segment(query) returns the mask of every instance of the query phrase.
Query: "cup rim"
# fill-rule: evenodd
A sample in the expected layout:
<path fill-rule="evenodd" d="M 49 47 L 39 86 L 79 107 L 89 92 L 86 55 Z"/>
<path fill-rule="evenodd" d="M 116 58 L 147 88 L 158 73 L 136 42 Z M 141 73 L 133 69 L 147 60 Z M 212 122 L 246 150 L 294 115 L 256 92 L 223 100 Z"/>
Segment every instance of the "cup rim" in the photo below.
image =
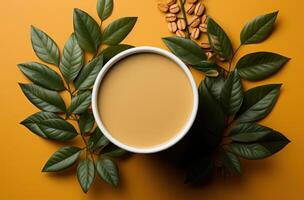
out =
<path fill-rule="evenodd" d="M 92 98 L 92 109 L 94 117 L 98 127 L 107 139 L 115 145 L 127 151 L 137 153 L 155 153 L 167 149 L 171 147 L 181 140 L 187 133 L 191 127 L 196 117 L 198 108 L 198 92 L 196 84 L 191 72 L 188 68 L 180 59 L 170 52 L 162 49 L 150 46 L 142 46 L 140 47 L 135 47 L 124 51 L 118 54 L 109 60 L 103 67 L 99 73 L 97 77 L 93 87 Z M 138 147 L 130 146 L 121 142 L 112 136 L 110 132 L 106 129 L 99 115 L 98 106 L 98 94 L 101 83 L 103 79 L 111 67 L 116 65 L 115 64 L 119 61 L 131 55 L 140 53 L 153 53 L 161 55 L 166 57 L 173 61 L 183 70 L 187 77 L 191 85 L 192 90 L 193 94 L 193 103 L 192 110 L 191 114 L 181 130 L 173 137 L 167 141 L 161 144 L 155 146 L 149 147 Z"/>

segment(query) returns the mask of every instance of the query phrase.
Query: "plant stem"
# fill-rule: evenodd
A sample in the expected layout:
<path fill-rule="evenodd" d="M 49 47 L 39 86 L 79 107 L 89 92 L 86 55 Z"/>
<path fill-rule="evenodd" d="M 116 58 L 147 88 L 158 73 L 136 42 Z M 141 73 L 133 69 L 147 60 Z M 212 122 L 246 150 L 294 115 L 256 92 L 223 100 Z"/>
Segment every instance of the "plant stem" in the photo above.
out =
<path fill-rule="evenodd" d="M 237 53 L 240 49 L 242 46 L 242 44 L 238 46 L 238 47 L 233 54 L 231 59 L 230 59 L 228 71 L 228 75 L 231 71 L 232 63 Z"/>
<path fill-rule="evenodd" d="M 186 31 L 187 35 L 186 33 L 187 36 L 185 37 L 190 38 L 190 32 L 188 26 L 188 22 L 184 6 L 185 4 L 185 0 L 183 1 L 184 0 L 179 0 L 181 7 L 182 14 L 186 24 Z"/>

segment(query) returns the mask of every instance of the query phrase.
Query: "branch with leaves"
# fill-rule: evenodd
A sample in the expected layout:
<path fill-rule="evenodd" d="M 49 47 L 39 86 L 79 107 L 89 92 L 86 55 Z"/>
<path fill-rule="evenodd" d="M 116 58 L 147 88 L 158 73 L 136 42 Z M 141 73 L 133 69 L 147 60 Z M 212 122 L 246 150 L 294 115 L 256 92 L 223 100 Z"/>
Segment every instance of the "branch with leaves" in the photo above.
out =
<path fill-rule="evenodd" d="M 21 83 L 19 84 L 23 92 L 30 102 L 42 111 L 34 114 L 20 123 L 31 131 L 42 138 L 62 142 L 69 141 L 79 136 L 83 142 L 84 147 L 66 146 L 61 148 L 51 156 L 43 168 L 42 172 L 55 172 L 64 170 L 74 165 L 77 161 L 81 159 L 77 166 L 77 174 L 78 180 L 84 192 L 88 191 L 94 179 L 96 171 L 101 179 L 113 186 L 118 186 L 119 180 L 118 168 L 114 159 L 123 156 L 126 152 L 110 143 L 100 130 L 96 127 L 94 118 L 90 107 L 91 103 L 91 99 L 92 87 L 97 76 L 104 64 L 117 54 L 134 46 L 124 44 L 120 44 L 131 31 L 137 21 L 137 17 L 126 17 L 115 20 L 103 29 L 102 22 L 110 16 L 113 10 L 113 0 L 98 0 L 97 8 L 98 15 L 101 21 L 99 25 L 88 13 L 79 9 L 75 9 L 73 18 L 74 30 L 65 45 L 61 57 L 58 47 L 52 38 L 44 32 L 32 25 L 31 32 L 31 40 L 33 49 L 40 60 L 51 65 L 57 69 L 55 70 L 44 64 L 36 62 L 30 62 L 17 65 L 24 75 L 33 83 L 25 84 Z M 62 94 L 66 92 L 70 93 L 70 105 L 66 107 L 66 103 L 63 99 Z M 90 61 L 86 62 L 84 58 L 86 53 L 92 55 Z"/>

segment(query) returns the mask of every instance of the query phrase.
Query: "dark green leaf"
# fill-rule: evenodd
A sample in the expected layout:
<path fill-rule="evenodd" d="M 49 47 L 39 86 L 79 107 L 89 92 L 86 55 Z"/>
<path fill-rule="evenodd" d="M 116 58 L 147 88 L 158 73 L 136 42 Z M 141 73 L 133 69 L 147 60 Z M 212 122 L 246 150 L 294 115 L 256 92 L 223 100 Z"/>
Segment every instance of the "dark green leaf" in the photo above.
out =
<path fill-rule="evenodd" d="M 23 84 L 19 83 L 20 86 L 23 92 L 28 99 L 37 107 L 42 110 L 50 112 L 54 112 L 58 113 L 61 112 L 65 112 L 66 109 L 64 101 L 58 93 L 54 91 L 48 90 L 34 84 Z"/>
<path fill-rule="evenodd" d="M 99 149 L 99 148 L 103 148 L 109 144 L 109 140 L 104 136 L 98 127 L 97 127 L 89 139 L 88 144 L 89 147 L 92 152 L 93 152 Z"/>
<path fill-rule="evenodd" d="M 221 91 L 221 95 L 220 97 L 222 105 L 227 114 L 232 115 L 234 115 L 240 108 L 242 104 L 243 98 L 243 89 L 241 81 L 239 76 L 236 70 L 234 70 L 234 71 L 230 73 L 227 79 L 224 84 L 223 88 Z"/>
<path fill-rule="evenodd" d="M 219 66 L 215 63 L 206 61 L 202 61 L 199 63 L 191 66 L 195 69 L 203 72 L 204 72 L 206 76 L 211 77 L 217 77 L 219 74 L 217 70 Z"/>
<path fill-rule="evenodd" d="M 79 9 L 74 9 L 74 15 L 73 19 L 74 27 L 74 31 L 79 44 L 81 48 L 90 52 L 96 52 L 101 41 L 101 32 L 99 26 L 95 20 L 87 13 Z"/>
<path fill-rule="evenodd" d="M 77 136 L 77 132 L 73 126 L 73 125 L 62 119 L 46 119 L 48 120 L 44 120 L 39 123 L 38 126 L 41 130 L 47 137 L 47 138 L 62 142 L 67 141 Z"/>
<path fill-rule="evenodd" d="M 95 175 L 95 168 L 93 162 L 89 158 L 85 158 L 87 159 L 83 160 L 78 164 L 77 169 L 77 177 L 82 189 L 85 193 L 87 193 L 94 179 Z"/>
<path fill-rule="evenodd" d="M 243 103 L 239 112 L 238 113 L 237 121 L 242 123 L 247 122 L 254 122 L 262 119 L 268 115 L 270 113 L 274 106 L 279 96 L 279 95 L 281 84 L 269 84 L 271 85 L 266 85 L 253 88 L 245 92 L 244 96 Z"/>
<path fill-rule="evenodd" d="M 109 24 L 105 29 L 103 33 L 102 40 L 104 44 L 111 45 L 116 45 L 126 38 L 126 36 L 130 33 L 134 26 L 137 20 L 137 17 L 125 17 L 116 20 Z"/>
<path fill-rule="evenodd" d="M 103 66 L 103 57 L 104 56 L 100 55 L 88 63 L 81 71 L 78 77 L 76 78 L 75 83 L 75 87 L 80 90 L 90 89 L 92 87 L 99 72 Z"/>
<path fill-rule="evenodd" d="M 80 117 L 78 121 L 79 127 L 81 131 L 81 133 L 86 133 L 90 132 L 94 125 L 94 121 L 95 122 L 93 114 L 91 112 L 87 111 L 88 112 L 84 112 L 81 116 L 80 114 Z"/>
<path fill-rule="evenodd" d="M 165 37 L 167 38 L 163 38 L 163 41 L 170 50 L 178 57 L 186 63 L 192 65 L 197 65 L 203 61 L 207 60 L 205 53 L 201 47 L 193 41 L 189 39 L 185 39 L 180 37 Z"/>
<path fill-rule="evenodd" d="M 234 154 L 228 151 L 222 150 L 220 153 L 219 158 L 222 163 L 225 167 L 238 174 L 241 174 L 241 164 L 239 158 Z"/>
<path fill-rule="evenodd" d="M 103 50 L 101 53 L 102 54 L 104 59 L 104 63 L 107 63 L 111 58 L 120 53 L 126 50 L 134 47 L 134 46 L 123 44 L 119 44 L 115 46 L 110 46 Z"/>
<path fill-rule="evenodd" d="M 265 15 L 259 16 L 254 19 L 246 24 L 243 29 L 242 29 L 240 38 L 242 44 L 250 44 L 262 42 L 264 40 L 270 35 L 273 29 L 278 13 L 278 11 L 271 13 Z"/>
<path fill-rule="evenodd" d="M 41 60 L 50 64 L 53 64 L 57 66 L 59 65 L 59 51 L 58 47 L 52 38 L 51 38 L 45 33 L 39 29 L 33 26 L 31 26 L 31 38 L 32 46 L 36 54 Z"/>
<path fill-rule="evenodd" d="M 86 91 L 73 97 L 71 101 L 71 104 L 68 110 L 68 113 L 80 114 L 86 111 L 90 105 L 91 104 L 91 100 L 92 96 L 91 95 L 91 91 Z"/>
<path fill-rule="evenodd" d="M 98 0 L 97 5 L 97 12 L 99 16 L 99 17 L 102 21 L 106 19 L 112 14 L 113 8 L 113 0 Z"/>
<path fill-rule="evenodd" d="M 117 187 L 119 182 L 119 174 L 117 166 L 113 161 L 107 158 L 101 158 L 97 160 L 96 167 L 98 174 L 102 180 L 103 179 L 106 182 L 113 186 Z"/>
<path fill-rule="evenodd" d="M 221 91 L 224 85 L 225 81 L 224 77 L 221 74 L 217 77 L 205 77 L 205 83 L 208 89 L 215 99 L 219 101 L 220 99 L 220 97 Z"/>
<path fill-rule="evenodd" d="M 269 128 L 258 124 L 252 123 L 245 123 L 243 124 L 239 124 L 234 127 L 233 128 L 230 132 L 230 137 L 233 141 L 238 142 L 254 142 L 258 141 L 263 138 L 271 134 L 275 131 Z"/>
<path fill-rule="evenodd" d="M 239 60 L 236 66 L 238 70 L 239 75 L 244 79 L 252 81 L 256 81 L 261 80 L 268 77 L 272 75 L 282 68 L 286 62 L 290 59 L 281 55 L 269 52 L 255 52 L 257 53 L 253 53 L 246 55 Z"/>
<path fill-rule="evenodd" d="M 39 112 L 32 115 L 26 119 L 21 122 L 20 124 L 24 125 L 26 127 L 34 133 L 42 137 L 47 138 L 47 137 L 44 133 L 40 128 L 38 125 L 43 121 L 45 120 L 52 119 L 59 119 L 61 118 L 57 115 L 53 113 L 49 112 Z"/>
<path fill-rule="evenodd" d="M 51 156 L 45 165 L 42 170 L 42 172 L 54 172 L 61 171 L 71 166 L 76 162 L 80 155 L 82 149 L 77 147 L 67 146 L 60 149 Z"/>
<path fill-rule="evenodd" d="M 66 81 L 69 82 L 73 81 L 76 78 L 80 71 L 82 67 L 84 61 L 84 57 L 83 52 L 79 45 L 75 36 L 75 34 L 72 34 L 66 43 L 64 47 L 64 48 L 60 65 L 60 69 Z"/>
<path fill-rule="evenodd" d="M 115 157 L 120 157 L 128 153 L 127 152 L 127 151 L 116 146 L 112 144 L 109 144 L 104 150 L 103 148 L 102 155 L 102 156 Z"/>
<path fill-rule="evenodd" d="M 209 41 L 214 52 L 215 52 L 220 56 L 228 60 L 232 59 L 233 51 L 232 45 L 230 40 L 224 31 L 213 19 L 209 17 L 207 22 L 208 26 L 208 29 L 207 27 Z"/>
<path fill-rule="evenodd" d="M 20 64 L 18 66 L 19 68 L 27 78 L 36 84 L 48 89 L 53 90 L 60 91 L 65 89 L 64 84 L 60 76 L 53 70 L 47 66 L 39 63 L 33 62 L 28 62 L 30 63 L 26 63 Z"/>

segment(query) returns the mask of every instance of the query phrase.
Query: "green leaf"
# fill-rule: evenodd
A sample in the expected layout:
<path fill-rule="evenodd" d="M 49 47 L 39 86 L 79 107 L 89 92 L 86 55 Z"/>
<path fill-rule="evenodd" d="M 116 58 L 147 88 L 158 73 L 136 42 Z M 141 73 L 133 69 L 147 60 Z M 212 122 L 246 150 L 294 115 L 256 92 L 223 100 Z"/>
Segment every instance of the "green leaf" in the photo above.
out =
<path fill-rule="evenodd" d="M 127 152 L 127 151 L 116 146 L 112 144 L 109 144 L 104 150 L 103 148 L 102 156 L 113 157 L 120 157 L 128 153 Z"/>
<path fill-rule="evenodd" d="M 80 155 L 82 149 L 77 147 L 67 146 L 60 149 L 51 156 L 45 165 L 42 170 L 42 172 L 55 172 L 64 170 L 73 165 L 78 159 Z"/>
<path fill-rule="evenodd" d="M 88 141 L 88 145 L 91 151 L 93 152 L 99 149 L 99 148 L 103 148 L 109 144 L 109 140 L 104 136 L 98 127 L 94 130 L 94 131 L 92 135 L 90 137 Z"/>
<path fill-rule="evenodd" d="M 94 125 L 95 119 L 94 121 L 94 117 L 92 113 L 88 111 L 84 112 L 84 113 L 80 115 L 80 117 L 78 121 L 79 127 L 81 131 L 81 133 L 86 133 L 90 132 Z"/>
<path fill-rule="evenodd" d="M 93 53 L 96 52 L 101 41 L 102 35 L 101 37 L 101 32 L 98 24 L 89 14 L 79 9 L 74 9 L 73 24 L 74 22 L 74 31 L 79 44 L 81 48 L 85 50 Z"/>
<path fill-rule="evenodd" d="M 237 121 L 242 123 L 247 122 L 254 122 L 262 119 L 268 115 L 270 113 L 274 106 L 279 96 L 279 95 L 281 84 L 269 84 L 271 85 L 266 85 L 253 88 L 245 92 L 244 96 L 243 103 L 239 112 L 238 113 Z"/>
<path fill-rule="evenodd" d="M 219 158 L 222 163 L 224 166 L 237 174 L 241 174 L 241 164 L 239 158 L 234 154 L 228 151 L 222 150 L 220 153 Z"/>
<path fill-rule="evenodd" d="M 220 74 L 219 73 L 217 70 L 219 66 L 216 63 L 212 62 L 204 61 L 202 61 L 194 65 L 192 65 L 193 68 L 200 71 L 204 72 L 206 76 L 211 77 L 216 77 Z"/>
<path fill-rule="evenodd" d="M 20 86 L 22 90 L 25 95 L 29 100 L 32 103 L 37 107 L 42 110 L 50 112 L 57 112 L 55 113 L 65 112 L 66 109 L 65 104 L 62 98 L 57 92 L 45 89 L 41 87 L 34 84 L 25 84 L 19 83 Z"/>
<path fill-rule="evenodd" d="M 60 76 L 53 70 L 47 66 L 39 63 L 33 62 L 29 62 L 27 63 L 19 64 L 18 66 L 19 68 L 27 78 L 36 84 L 48 89 L 53 90 L 60 91 L 65 89 L 64 84 Z"/>
<path fill-rule="evenodd" d="M 75 83 L 75 87 L 79 90 L 81 90 L 90 89 L 93 85 L 97 77 L 99 72 L 103 66 L 103 57 L 104 56 L 100 55 L 88 63 L 81 71 L 78 77 L 76 78 Z"/>
<path fill-rule="evenodd" d="M 217 77 L 205 77 L 205 82 L 206 86 L 214 98 L 219 101 L 220 99 L 220 95 L 225 82 L 225 81 L 224 77 L 221 74 Z"/>
<path fill-rule="evenodd" d="M 207 58 L 204 51 L 203 50 L 198 44 L 191 40 L 175 36 L 176 37 L 169 37 L 163 38 L 163 41 L 173 54 L 174 54 L 187 64 L 193 65 L 197 65 L 203 61 L 207 61 Z"/>
<path fill-rule="evenodd" d="M 223 88 L 221 91 L 221 95 L 220 97 L 222 105 L 227 114 L 232 115 L 234 115 L 240 108 L 242 104 L 243 98 L 243 89 L 241 81 L 239 76 L 236 70 L 234 70 L 234 71 L 230 73 L 227 79 L 224 84 Z"/>
<path fill-rule="evenodd" d="M 239 75 L 244 79 L 252 81 L 256 81 L 264 79 L 272 75 L 282 68 L 289 60 L 290 59 L 281 55 L 269 52 L 255 52 L 257 53 L 253 53 L 246 55 L 239 60 L 236 66 L 238 70 Z"/>
<path fill-rule="evenodd" d="M 52 119 L 59 119 L 61 118 L 57 115 L 53 113 L 49 112 L 39 112 L 32 115 L 26 119 L 21 122 L 20 124 L 24 125 L 26 127 L 31 131 L 36 134 L 44 138 L 48 138 L 47 137 L 43 131 L 42 131 L 38 125 L 43 121 L 45 120 Z"/>
<path fill-rule="evenodd" d="M 83 52 L 79 45 L 74 33 L 73 33 L 68 40 L 65 45 L 64 48 L 60 65 L 60 71 L 62 72 L 63 76 L 68 83 L 72 81 L 76 78 L 80 71 L 82 67 L 84 61 L 84 57 Z"/>
<path fill-rule="evenodd" d="M 107 158 L 101 158 L 97 160 L 96 167 L 98 174 L 102 180 L 103 180 L 111 185 L 115 187 L 117 187 L 119 182 L 119 174 L 117 166 L 113 161 Z"/>
<path fill-rule="evenodd" d="M 47 138 L 58 141 L 63 142 L 67 141 L 76 137 L 78 133 L 72 125 L 66 121 L 60 118 L 61 119 L 49 119 L 41 121 L 38 125 L 38 126 L 41 130 L 47 137 Z"/>
<path fill-rule="evenodd" d="M 233 54 L 233 50 L 232 45 L 230 40 L 224 31 L 212 18 L 208 17 L 207 26 L 208 27 L 207 29 L 209 41 L 214 52 L 215 52 L 221 57 L 227 59 L 225 60 L 229 60 L 231 59 Z"/>
<path fill-rule="evenodd" d="M 99 17 L 102 21 L 106 19 L 112 14 L 113 8 L 113 0 L 98 0 L 97 5 L 97 12 L 99 16 Z"/>
<path fill-rule="evenodd" d="M 254 19 L 246 24 L 243 29 L 242 29 L 240 38 L 242 44 L 252 44 L 261 42 L 265 40 L 271 33 L 274 27 L 274 24 L 276 20 L 278 13 L 278 11 L 271 13 L 265 15 L 259 16 Z"/>
<path fill-rule="evenodd" d="M 104 63 L 107 63 L 111 58 L 120 53 L 126 50 L 135 47 L 130 45 L 124 44 L 119 44 L 115 46 L 110 46 L 103 50 L 101 53 L 102 54 L 104 59 Z"/>
<path fill-rule="evenodd" d="M 80 114 L 86 111 L 91 104 L 91 97 L 92 99 L 91 91 L 86 91 L 73 97 L 71 101 L 71 104 L 68 110 L 68 113 Z"/>
<path fill-rule="evenodd" d="M 116 45 L 126 38 L 126 36 L 130 33 L 134 26 L 137 20 L 137 17 L 123 17 L 125 18 L 121 18 L 114 21 L 107 26 L 103 32 L 102 40 L 104 44 L 111 45 Z"/>
<path fill-rule="evenodd" d="M 265 158 L 272 155 L 277 152 L 279 151 L 287 145 L 290 141 L 284 136 L 280 133 L 275 131 L 271 131 L 273 132 L 270 132 L 266 135 L 258 140 L 258 142 L 254 143 L 232 143 L 228 145 L 228 150 L 246 159 L 252 160 Z"/>
<path fill-rule="evenodd" d="M 87 158 L 84 160 L 83 160 L 78 164 L 77 169 L 77 177 L 81 187 L 83 191 L 83 192 L 87 193 L 94 179 L 95 175 L 95 168 L 93 163 L 91 159 Z"/>
<path fill-rule="evenodd" d="M 52 38 L 45 33 L 39 29 L 33 26 L 31 26 L 31 38 L 32 46 L 36 54 L 41 60 L 50 64 L 53 64 L 57 66 L 59 65 L 59 51 L 58 47 Z"/>

